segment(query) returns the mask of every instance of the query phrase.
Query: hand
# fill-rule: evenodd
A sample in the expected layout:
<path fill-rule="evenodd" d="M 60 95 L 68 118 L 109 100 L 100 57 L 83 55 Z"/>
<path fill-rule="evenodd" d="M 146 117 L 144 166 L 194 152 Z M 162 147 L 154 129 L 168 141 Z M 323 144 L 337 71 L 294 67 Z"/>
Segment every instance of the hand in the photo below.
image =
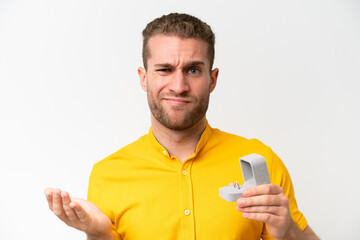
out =
<path fill-rule="evenodd" d="M 44 192 L 46 196 L 50 210 L 60 219 L 64 222 L 69 226 L 85 232 L 88 236 L 89 239 L 113 239 L 112 232 L 112 227 L 110 219 L 94 204 L 86 200 L 79 198 L 70 198 L 68 193 L 59 189 L 46 188 Z"/>
<path fill-rule="evenodd" d="M 289 207 L 289 200 L 285 194 L 282 188 L 276 185 L 272 184 L 266 184 L 246 189 L 242 193 L 244 197 L 237 200 L 236 210 L 243 212 L 243 217 L 248 219 L 260 221 L 265 223 L 268 231 L 275 239 L 282 239 L 286 237 L 289 233 L 291 229 L 295 227 L 296 224 L 292 220 Z"/>

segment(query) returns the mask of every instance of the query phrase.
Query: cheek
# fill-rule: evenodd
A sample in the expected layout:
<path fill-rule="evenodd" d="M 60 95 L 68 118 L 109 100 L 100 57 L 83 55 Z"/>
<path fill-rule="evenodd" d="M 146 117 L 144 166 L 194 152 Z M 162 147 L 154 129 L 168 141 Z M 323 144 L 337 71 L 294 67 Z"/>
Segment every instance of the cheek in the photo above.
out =
<path fill-rule="evenodd" d="M 210 85 L 208 81 L 202 81 L 197 83 L 192 86 L 192 92 L 198 96 L 203 96 L 208 94 L 210 90 Z"/>
<path fill-rule="evenodd" d="M 154 96 L 160 95 L 159 94 L 164 91 L 165 87 L 165 85 L 160 81 L 149 81 L 147 87 L 148 92 L 152 92 L 150 93 Z"/>
<path fill-rule="evenodd" d="M 151 88 L 154 90 L 152 91 L 158 93 L 162 92 L 166 92 L 168 90 L 170 82 L 171 82 L 171 77 L 169 76 L 166 77 L 164 76 L 160 77 L 158 77 L 152 81 Z"/>

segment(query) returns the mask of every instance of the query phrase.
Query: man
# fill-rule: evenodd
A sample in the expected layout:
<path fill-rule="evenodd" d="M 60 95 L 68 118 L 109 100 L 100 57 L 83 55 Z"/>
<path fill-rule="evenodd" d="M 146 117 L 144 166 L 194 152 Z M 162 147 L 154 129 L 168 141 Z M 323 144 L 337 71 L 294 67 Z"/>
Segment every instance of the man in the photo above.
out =
<path fill-rule="evenodd" d="M 57 189 L 47 188 L 45 192 L 50 208 L 60 219 L 70 226 L 85 231 L 89 239 L 289 239 L 318 239 L 297 207 L 290 176 L 280 159 L 266 146 L 257 140 L 249 140 L 211 128 L 207 122 L 206 115 L 210 93 L 215 89 L 219 70 L 213 68 L 215 36 L 209 26 L 195 17 L 184 14 L 168 14 L 149 23 L 143 32 L 143 54 L 144 68 L 138 68 L 141 86 L 147 94 L 149 106 L 151 110 L 151 128 L 148 134 L 94 165 L 89 184 L 88 201 L 82 199 L 70 198 L 68 193 Z M 272 184 L 262 185 L 244 190 L 243 197 L 234 204 L 225 201 L 218 196 L 218 189 L 226 184 L 235 181 L 240 174 L 239 158 L 252 153 L 258 153 L 266 158 Z"/>

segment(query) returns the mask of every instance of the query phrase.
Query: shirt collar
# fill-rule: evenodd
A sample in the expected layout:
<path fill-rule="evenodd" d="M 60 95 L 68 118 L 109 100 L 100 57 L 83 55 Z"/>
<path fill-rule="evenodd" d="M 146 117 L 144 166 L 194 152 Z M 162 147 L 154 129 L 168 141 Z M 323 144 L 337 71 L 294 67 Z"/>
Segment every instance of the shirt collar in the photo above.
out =
<path fill-rule="evenodd" d="M 210 138 L 211 137 L 212 129 L 210 125 L 209 126 L 208 121 L 206 121 L 206 126 L 204 131 L 203 132 L 197 145 L 194 154 L 191 156 L 196 156 L 206 144 Z M 166 148 L 161 145 L 157 140 L 154 135 L 152 129 L 152 127 L 150 127 L 149 134 L 148 133 L 149 138 L 149 142 L 150 140 L 152 146 L 154 147 L 155 151 L 165 156 L 170 158 L 171 157 Z"/>
<path fill-rule="evenodd" d="M 208 123 L 208 121 L 206 121 L 206 127 L 202 134 L 200 139 L 195 150 L 195 155 L 199 153 L 201 150 L 207 143 L 211 136 L 212 130 L 211 126 Z"/>

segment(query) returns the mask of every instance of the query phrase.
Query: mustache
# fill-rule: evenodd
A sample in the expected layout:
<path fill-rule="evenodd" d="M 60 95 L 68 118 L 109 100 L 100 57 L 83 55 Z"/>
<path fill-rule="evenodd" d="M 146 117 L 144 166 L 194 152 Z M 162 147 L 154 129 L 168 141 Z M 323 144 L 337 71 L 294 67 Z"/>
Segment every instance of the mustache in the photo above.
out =
<path fill-rule="evenodd" d="M 192 100 L 195 98 L 192 96 L 190 96 L 186 93 L 182 93 L 180 94 L 165 94 L 160 97 L 163 98 L 172 98 L 186 100 Z"/>

